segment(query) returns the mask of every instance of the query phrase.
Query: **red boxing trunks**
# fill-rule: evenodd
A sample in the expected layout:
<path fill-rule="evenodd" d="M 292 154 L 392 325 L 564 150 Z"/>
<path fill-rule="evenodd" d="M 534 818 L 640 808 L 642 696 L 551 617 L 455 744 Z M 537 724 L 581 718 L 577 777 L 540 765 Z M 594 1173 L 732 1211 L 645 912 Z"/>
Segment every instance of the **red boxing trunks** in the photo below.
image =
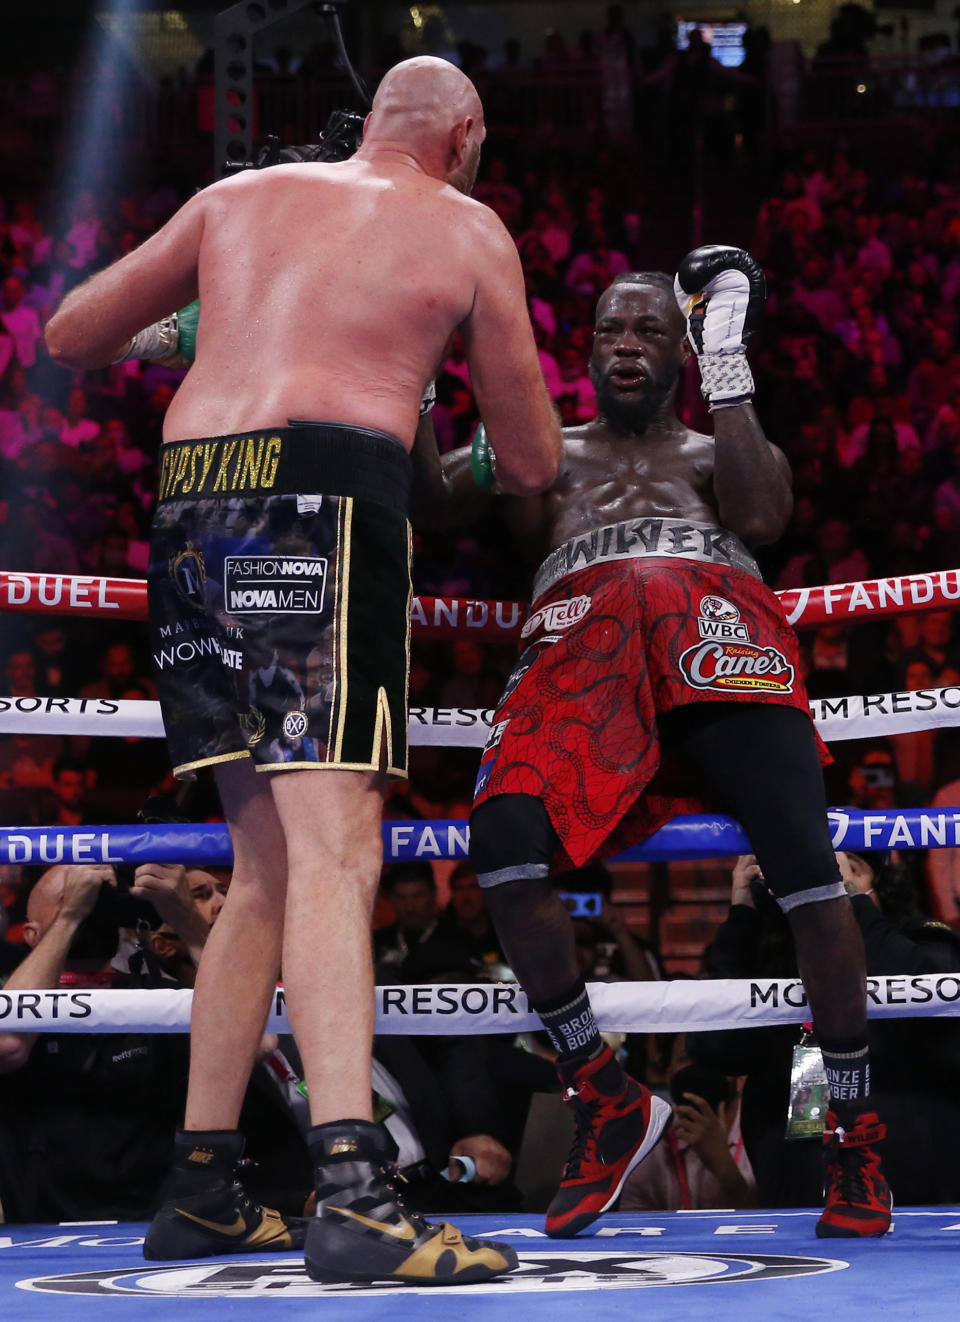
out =
<path fill-rule="evenodd" d="M 537 573 L 532 610 L 523 630 L 526 645 L 506 685 L 481 762 L 474 806 L 500 794 L 526 794 L 542 800 L 563 847 L 557 865 L 579 867 L 595 857 L 608 857 L 648 837 L 675 814 L 702 810 L 705 801 L 691 792 L 691 773 L 675 785 L 670 766 L 662 767 L 657 716 L 689 704 L 709 702 L 764 702 L 810 710 L 799 672 L 796 636 L 744 545 L 728 530 L 680 519 L 643 518 L 600 528 L 555 550 Z"/>

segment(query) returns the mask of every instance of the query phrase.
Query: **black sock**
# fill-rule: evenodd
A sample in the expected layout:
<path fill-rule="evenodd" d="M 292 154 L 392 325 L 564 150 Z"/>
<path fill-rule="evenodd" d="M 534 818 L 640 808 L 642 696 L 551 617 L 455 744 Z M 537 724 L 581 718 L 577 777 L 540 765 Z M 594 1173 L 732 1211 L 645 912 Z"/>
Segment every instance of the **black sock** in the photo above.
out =
<path fill-rule="evenodd" d="M 870 1091 L 869 1050 L 865 1042 L 849 1041 L 832 1041 L 827 1043 L 821 1042 L 820 1046 L 832 1104 L 855 1104 L 865 1101 Z"/>
<path fill-rule="evenodd" d="M 529 1003 L 541 1019 L 552 1044 L 559 1054 L 561 1062 L 576 1059 L 588 1059 L 599 1051 L 603 1044 L 583 981 L 579 980 L 561 996 Z"/>
<path fill-rule="evenodd" d="M 175 1159 L 181 1167 L 203 1174 L 222 1167 L 232 1167 L 242 1158 L 244 1146 L 244 1136 L 237 1130 L 190 1131 L 178 1128 L 175 1135 Z"/>

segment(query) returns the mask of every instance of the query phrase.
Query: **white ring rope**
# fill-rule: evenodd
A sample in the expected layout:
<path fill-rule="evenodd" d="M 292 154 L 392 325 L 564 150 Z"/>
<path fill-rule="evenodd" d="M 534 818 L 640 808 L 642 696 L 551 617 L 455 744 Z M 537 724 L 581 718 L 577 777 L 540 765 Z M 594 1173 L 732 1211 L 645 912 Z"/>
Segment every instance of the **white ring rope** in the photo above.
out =
<path fill-rule="evenodd" d="M 960 685 L 939 688 L 812 700 L 809 707 L 815 724 L 825 742 L 886 736 L 960 726 Z M 158 702 L 152 700 L 33 697 L 0 697 L 0 734 L 18 733 L 151 738 L 166 737 Z M 407 738 L 411 746 L 481 748 L 487 743 L 495 709 L 411 707 Z"/>
<path fill-rule="evenodd" d="M 705 980 L 684 979 L 665 982 L 589 983 L 591 1003 L 601 1030 L 625 1032 L 715 1031 L 734 1027 L 803 1023 L 811 1014 L 799 979 Z M 189 1032 L 192 992 L 188 989 L 0 990 L 0 1031 L 113 1032 Z M 528 1009 L 525 995 L 516 984 L 437 984 L 376 987 L 376 1034 L 423 1035 L 514 1033 L 539 1030 L 542 1021 Z M 960 972 L 868 978 L 868 1016 L 878 1019 L 960 1017 Z M 265 1026 L 267 1032 L 289 1032 L 282 991 L 278 989 Z"/>

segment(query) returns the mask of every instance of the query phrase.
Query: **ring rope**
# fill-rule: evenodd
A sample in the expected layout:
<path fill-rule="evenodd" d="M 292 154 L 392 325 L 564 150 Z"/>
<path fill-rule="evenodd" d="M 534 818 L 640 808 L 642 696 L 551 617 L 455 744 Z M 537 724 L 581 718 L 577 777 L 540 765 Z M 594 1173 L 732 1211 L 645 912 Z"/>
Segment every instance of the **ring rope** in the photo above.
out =
<path fill-rule="evenodd" d="M 776 593 L 788 623 L 801 630 L 828 623 L 882 618 L 949 607 L 960 599 L 960 568 L 856 582 L 787 590 Z M 145 580 L 0 571 L 0 611 L 81 615 L 85 617 L 147 621 L 147 588 Z M 465 632 L 486 641 L 505 642 L 519 640 L 528 609 L 524 603 L 423 596 L 414 598 L 410 617 L 415 635 L 437 639 L 461 638 Z"/>
<path fill-rule="evenodd" d="M 0 863 L 28 865 L 144 863 L 149 862 L 228 866 L 234 860 L 228 829 L 224 823 L 175 824 L 162 826 L 6 827 L 0 829 Z M 834 850 L 907 850 L 960 847 L 960 807 L 869 812 L 840 808 L 829 809 L 827 814 Z M 616 856 L 619 861 L 646 862 L 727 857 L 752 852 L 747 835 L 736 820 L 723 814 L 678 815 L 646 839 Z M 382 827 L 385 860 L 391 862 L 421 859 L 444 860 L 468 858 L 470 828 L 465 818 L 405 821 L 386 820 Z"/>
<path fill-rule="evenodd" d="M 810 1013 L 800 979 L 684 980 L 664 982 L 591 983 L 587 986 L 598 1025 L 605 1032 L 689 1032 L 723 1030 L 731 1027 L 805 1023 Z M 76 1033 L 103 1032 L 129 1033 L 189 1032 L 192 992 L 188 989 L 65 989 L 0 990 L 0 1031 Z M 528 1008 L 526 996 L 515 983 L 447 984 L 375 987 L 376 1033 L 385 1035 L 510 1034 L 542 1029 L 540 1018 Z M 867 1012 L 874 1019 L 960 1017 L 960 973 L 880 976 L 867 979 Z M 278 988 L 264 1029 L 269 1032 L 289 1032 L 284 993 Z"/>
<path fill-rule="evenodd" d="M 810 700 L 812 719 L 825 742 L 886 736 L 960 726 L 960 685 L 937 688 Z M 0 697 L 0 734 L 55 734 L 63 736 L 106 736 L 144 738 L 165 738 L 160 706 L 155 700 L 62 698 L 37 696 Z M 415 707 L 409 708 L 408 741 L 411 746 L 483 748 L 489 738 L 495 709 Z"/>

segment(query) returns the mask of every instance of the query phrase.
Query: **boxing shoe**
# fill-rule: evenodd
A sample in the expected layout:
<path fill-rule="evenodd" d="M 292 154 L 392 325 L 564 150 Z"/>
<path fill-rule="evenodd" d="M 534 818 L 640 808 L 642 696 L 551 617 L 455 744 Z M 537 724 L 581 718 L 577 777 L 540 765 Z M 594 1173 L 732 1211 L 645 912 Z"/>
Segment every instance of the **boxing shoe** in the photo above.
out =
<path fill-rule="evenodd" d="M 161 1205 L 148 1230 L 143 1247 L 144 1257 L 153 1261 L 203 1257 L 228 1253 L 296 1250 L 304 1246 L 307 1218 L 286 1218 L 274 1209 L 263 1207 L 249 1198 L 236 1176 L 245 1141 L 238 1131 L 176 1131 L 174 1165 L 161 1191 Z"/>
<path fill-rule="evenodd" d="M 874 1146 L 885 1138 L 886 1130 L 875 1112 L 860 1111 L 834 1103 L 835 1108 L 828 1111 L 823 1143 L 826 1162 L 825 1207 L 815 1229 L 819 1238 L 883 1236 L 890 1229 L 892 1213 L 891 1192 L 881 1169 L 880 1158 Z"/>
<path fill-rule="evenodd" d="M 671 1105 L 625 1074 L 608 1046 L 598 1056 L 575 1067 L 558 1065 L 558 1071 L 565 1086 L 563 1100 L 573 1108 L 576 1128 L 573 1143 L 562 1174 L 560 1188 L 547 1209 L 545 1230 L 552 1237 L 573 1237 L 614 1204 L 628 1175 L 653 1149 L 672 1117 Z"/>
<path fill-rule="evenodd" d="M 432 1224 L 405 1205 L 400 1188 L 402 1179 L 395 1167 L 396 1148 L 385 1128 L 368 1121 L 350 1120 L 314 1126 L 308 1134 L 308 1145 L 315 1168 L 317 1211 L 307 1227 L 305 1253 L 307 1275 L 323 1284 L 391 1280 L 399 1283 L 437 1285 L 466 1284 L 486 1281 L 514 1269 L 518 1263 L 516 1252 L 504 1244 L 470 1238 L 448 1223 Z"/>

